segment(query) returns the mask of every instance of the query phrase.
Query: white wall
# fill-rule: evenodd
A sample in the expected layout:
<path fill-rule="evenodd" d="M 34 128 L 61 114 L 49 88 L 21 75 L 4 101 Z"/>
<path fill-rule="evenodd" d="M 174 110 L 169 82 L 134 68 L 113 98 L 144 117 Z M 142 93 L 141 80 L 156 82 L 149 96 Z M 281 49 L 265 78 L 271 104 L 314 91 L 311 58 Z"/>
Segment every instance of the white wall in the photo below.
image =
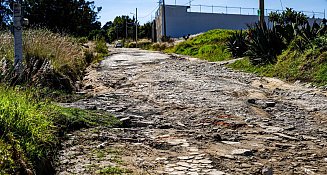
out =
<path fill-rule="evenodd" d="M 231 29 L 236 30 L 247 29 L 247 24 L 252 24 L 259 21 L 259 17 L 255 15 L 247 15 L 227 14 L 205 13 L 191 12 L 187 12 L 188 6 L 180 6 L 166 5 L 166 24 L 167 36 L 170 36 L 174 38 L 178 38 L 190 34 L 195 34 L 208 31 L 214 29 Z M 158 38 L 161 38 L 163 29 L 163 22 L 158 19 L 163 19 L 157 17 L 157 33 Z M 160 17 L 162 14 L 162 7 L 159 11 Z M 266 16 L 266 20 L 268 24 L 268 19 Z M 313 19 L 309 20 L 313 22 Z"/>

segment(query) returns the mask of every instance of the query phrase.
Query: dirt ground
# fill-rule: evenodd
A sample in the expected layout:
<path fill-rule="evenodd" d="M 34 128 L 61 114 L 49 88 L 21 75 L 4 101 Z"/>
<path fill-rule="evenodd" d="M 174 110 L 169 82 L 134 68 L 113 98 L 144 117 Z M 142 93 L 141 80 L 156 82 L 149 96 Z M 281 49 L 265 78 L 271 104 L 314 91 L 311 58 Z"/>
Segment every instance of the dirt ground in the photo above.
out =
<path fill-rule="evenodd" d="M 93 97 L 63 105 L 88 109 L 105 110 L 117 116 L 122 122 L 122 128 L 109 128 L 103 127 L 87 129 L 71 133 L 69 139 L 65 142 L 59 156 L 58 174 L 62 175 L 67 174 L 186 174 L 190 175 L 205 174 L 219 175 L 224 174 L 238 175 L 243 174 L 262 174 L 266 175 L 277 174 L 327 174 L 327 102 L 326 91 L 309 87 L 299 83 L 289 84 L 277 79 L 260 77 L 251 74 L 234 71 L 224 66 L 225 63 L 210 63 L 194 59 L 177 58 L 156 52 L 151 52 L 134 49 L 115 49 L 114 54 L 106 59 L 96 68 L 91 68 L 84 80 L 83 93 L 93 94 Z"/>

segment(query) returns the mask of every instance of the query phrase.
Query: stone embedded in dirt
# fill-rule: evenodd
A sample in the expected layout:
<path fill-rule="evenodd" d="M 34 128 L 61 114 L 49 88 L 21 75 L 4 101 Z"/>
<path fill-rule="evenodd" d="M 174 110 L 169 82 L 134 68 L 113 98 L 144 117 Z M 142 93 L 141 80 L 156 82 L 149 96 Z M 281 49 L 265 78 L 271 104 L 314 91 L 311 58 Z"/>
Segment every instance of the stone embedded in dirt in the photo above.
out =
<path fill-rule="evenodd" d="M 327 162 L 327 158 L 324 158 L 324 161 Z"/>
<path fill-rule="evenodd" d="M 266 103 L 266 107 L 275 107 L 276 105 L 276 103 L 272 101 L 267 101 Z"/>
<path fill-rule="evenodd" d="M 281 132 L 285 129 L 279 127 L 269 126 L 265 126 L 265 128 L 264 132 L 269 133 L 274 133 Z"/>
<path fill-rule="evenodd" d="M 264 167 L 262 170 L 262 175 L 273 175 L 273 169 L 270 167 Z"/>
<path fill-rule="evenodd" d="M 176 166 L 178 167 L 174 167 L 174 169 L 180 171 L 184 171 L 188 169 L 187 167 L 181 166 Z"/>
<path fill-rule="evenodd" d="M 131 127 L 131 122 L 132 124 L 131 119 L 130 117 L 125 117 L 127 118 L 123 118 L 119 120 L 122 122 L 122 127 L 127 128 Z"/>
<path fill-rule="evenodd" d="M 231 154 L 234 155 L 249 156 L 253 156 L 253 152 L 251 150 L 245 149 L 235 149 L 237 150 L 233 150 Z"/>
<path fill-rule="evenodd" d="M 176 158 L 179 158 L 177 159 L 184 160 L 189 160 L 194 158 L 194 156 L 181 156 Z"/>
<path fill-rule="evenodd" d="M 154 160 L 156 161 L 164 161 L 168 159 L 164 157 L 163 157 L 159 157 Z"/>
<path fill-rule="evenodd" d="M 290 136 L 285 134 L 279 133 L 275 133 L 273 134 L 289 140 L 300 140 L 298 138 Z"/>
<path fill-rule="evenodd" d="M 177 165 L 189 168 L 191 167 L 191 164 L 184 162 L 179 162 L 175 164 Z"/>
<path fill-rule="evenodd" d="M 104 142 L 100 144 L 96 147 L 99 149 L 104 149 L 105 147 L 108 143 L 109 142 Z"/>
<path fill-rule="evenodd" d="M 208 175 L 226 175 L 226 173 L 221 171 L 215 170 L 211 170 L 213 171 L 208 172 Z"/>
<path fill-rule="evenodd" d="M 255 104 L 256 102 L 256 100 L 254 99 L 248 99 L 247 102 L 251 104 Z"/>
<path fill-rule="evenodd" d="M 214 141 L 219 142 L 222 140 L 221 136 L 220 135 L 216 133 L 217 134 L 213 134 L 212 136 L 214 140 Z"/>
<path fill-rule="evenodd" d="M 173 128 L 173 125 L 170 123 L 166 123 L 164 124 L 159 126 L 158 128 L 161 129 L 169 129 Z"/>
<path fill-rule="evenodd" d="M 199 163 L 206 164 L 211 164 L 213 162 L 207 159 L 202 159 L 204 160 L 199 160 Z"/>
<path fill-rule="evenodd" d="M 233 145 L 240 144 L 240 142 L 236 142 L 228 141 L 222 141 L 222 143 L 230 145 Z"/>

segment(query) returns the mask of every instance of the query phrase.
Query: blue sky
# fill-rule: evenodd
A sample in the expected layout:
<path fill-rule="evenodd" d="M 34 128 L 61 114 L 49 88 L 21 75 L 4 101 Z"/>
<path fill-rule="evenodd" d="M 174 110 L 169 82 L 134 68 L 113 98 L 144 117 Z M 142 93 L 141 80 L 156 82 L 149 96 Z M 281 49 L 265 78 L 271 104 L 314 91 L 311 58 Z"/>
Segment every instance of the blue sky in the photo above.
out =
<path fill-rule="evenodd" d="M 154 11 L 158 5 L 158 0 L 94 0 L 96 6 L 101 6 L 102 10 L 100 14 L 100 21 L 104 24 L 105 22 L 113 20 L 117 16 L 124 15 L 128 15 L 132 17 L 136 7 L 138 8 L 138 14 L 140 23 L 144 23 L 151 20 L 151 16 L 154 16 Z M 327 11 L 327 0 L 282 0 L 283 7 L 290 7 L 296 10 L 314 11 L 323 12 L 325 8 Z M 193 0 L 192 5 L 196 5 L 201 4 L 201 5 L 228 6 L 240 7 L 257 8 L 259 0 Z M 280 0 L 265 0 L 266 8 L 275 9 L 282 9 Z M 189 0 L 176 0 L 177 4 L 181 5 L 185 4 L 189 2 Z M 175 0 L 166 0 L 166 4 L 175 4 Z M 204 7 L 202 7 L 202 11 L 206 11 Z"/>

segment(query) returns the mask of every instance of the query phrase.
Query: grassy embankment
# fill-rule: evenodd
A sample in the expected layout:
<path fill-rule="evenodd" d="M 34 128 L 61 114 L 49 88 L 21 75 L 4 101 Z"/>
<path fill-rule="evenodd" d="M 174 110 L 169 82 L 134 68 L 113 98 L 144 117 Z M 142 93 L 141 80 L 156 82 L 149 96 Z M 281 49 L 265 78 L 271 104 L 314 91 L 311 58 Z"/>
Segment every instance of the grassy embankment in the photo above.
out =
<path fill-rule="evenodd" d="M 327 36 L 318 38 L 317 44 L 313 43 L 310 47 L 302 51 L 296 49 L 293 43 L 277 57 L 277 62 L 271 64 L 261 65 L 255 65 L 251 64 L 250 60 L 246 55 L 244 60 L 237 61 L 229 66 L 231 68 L 257 74 L 261 76 L 276 77 L 293 82 L 299 80 L 303 82 L 312 82 L 318 85 L 327 85 Z M 193 56 L 210 61 L 218 61 L 232 59 L 232 55 L 226 48 L 226 39 L 235 31 L 217 30 L 212 30 L 191 39 L 183 42 L 172 48 L 164 50 L 167 52 Z M 325 47 L 321 46 L 325 43 Z"/>
<path fill-rule="evenodd" d="M 42 174 L 51 172 L 49 165 L 54 158 L 60 142 L 66 132 L 78 129 L 84 127 L 88 127 L 100 125 L 111 126 L 117 122 L 114 117 L 107 113 L 61 107 L 46 99 L 49 95 L 52 99 L 59 98 L 57 90 L 61 91 L 63 89 L 54 89 L 50 90 L 38 89 L 31 84 L 32 87 L 27 88 L 22 85 L 30 85 L 29 83 L 39 78 L 36 72 L 29 72 L 35 76 L 28 80 L 20 86 L 10 87 L 6 83 L 6 78 L 1 74 L 0 79 L 4 84 L 0 84 L 0 174 L 26 174 L 37 173 Z M 77 39 L 52 33 L 46 30 L 32 30 L 24 32 L 24 51 L 25 65 L 31 64 L 31 60 L 35 59 L 40 60 L 49 60 L 55 72 L 55 76 L 59 74 L 70 78 L 72 83 L 82 78 L 85 68 L 91 63 L 99 60 L 108 53 L 107 49 L 103 41 L 99 41 L 87 48 L 82 45 Z M 0 33 L 0 58 L 4 58 L 13 62 L 13 37 L 8 33 Z M 9 70 L 3 70 L 4 65 L 1 65 L 1 73 Z M 30 65 L 34 67 L 37 65 Z"/>
<path fill-rule="evenodd" d="M 258 74 L 258 75 L 270 77 L 277 77 L 289 81 L 293 82 L 299 80 L 303 82 L 312 82 L 318 85 L 327 85 L 327 51 L 317 48 L 312 49 L 307 49 L 303 52 L 295 51 L 297 50 L 288 49 L 281 54 L 277 59 L 277 63 L 259 66 L 252 65 L 248 58 L 236 62 L 230 65 L 230 67 L 236 69 Z"/>
<path fill-rule="evenodd" d="M 175 53 L 199 58 L 214 62 L 215 61 L 220 61 L 232 59 L 232 55 L 231 54 L 227 49 L 226 45 L 224 44 L 228 41 L 226 40 L 236 31 L 230 30 L 224 30 L 218 29 L 216 30 L 212 30 L 199 35 L 186 41 L 182 42 L 178 44 L 172 48 L 166 49 L 165 52 L 171 53 Z"/>

